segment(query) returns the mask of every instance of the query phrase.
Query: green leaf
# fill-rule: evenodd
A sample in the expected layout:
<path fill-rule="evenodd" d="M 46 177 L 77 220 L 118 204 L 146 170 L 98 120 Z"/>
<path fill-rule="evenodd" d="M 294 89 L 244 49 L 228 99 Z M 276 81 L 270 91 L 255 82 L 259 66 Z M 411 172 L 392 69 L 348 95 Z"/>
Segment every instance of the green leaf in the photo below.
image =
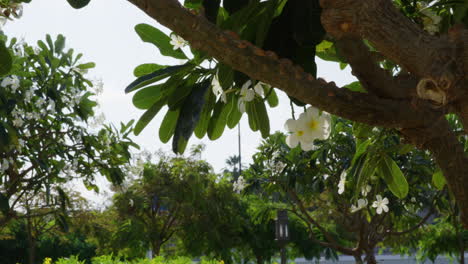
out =
<path fill-rule="evenodd" d="M 400 168 L 398 166 L 393 159 L 392 159 L 387 155 L 384 154 L 381 158 L 378 167 L 378 171 L 379 175 L 383 178 L 390 190 L 395 196 L 401 199 L 407 196 L 408 192 L 408 183 Z"/>
<path fill-rule="evenodd" d="M 168 85 L 166 85 L 167 81 L 166 83 L 150 86 L 140 90 L 133 96 L 132 101 L 135 106 L 136 107 L 140 109 L 148 109 L 157 102 L 167 95 L 167 89 Z"/>
<path fill-rule="evenodd" d="M 0 212 L 4 213 L 3 214 L 3 215 L 7 215 L 9 213 L 10 209 L 9 200 L 7 196 L 6 196 L 2 193 L 0 193 Z"/>
<path fill-rule="evenodd" d="M 46 34 L 46 41 L 49 46 L 50 49 L 53 53 L 54 49 L 54 44 L 50 35 L 48 34 Z"/>
<path fill-rule="evenodd" d="M 200 118 L 200 115 L 205 102 L 204 98 L 207 91 L 210 86 L 210 81 L 206 79 L 203 83 L 195 84 L 191 91 L 192 91 L 184 102 L 178 119 L 174 136 L 172 149 L 175 153 L 182 154 L 184 151 L 188 141 L 194 131 L 194 129 Z"/>
<path fill-rule="evenodd" d="M 199 79 L 199 74 L 195 73 L 191 73 L 185 80 L 184 79 L 182 84 L 176 86 L 172 91 L 168 98 L 168 107 L 171 109 L 176 108 L 180 108 L 180 104 L 182 104 L 184 100 L 190 93 L 191 92 L 195 82 Z"/>
<path fill-rule="evenodd" d="M 82 8 L 89 4 L 90 0 L 67 0 L 67 1 L 73 8 L 78 9 Z"/>
<path fill-rule="evenodd" d="M 366 155 L 359 156 L 359 158 L 355 161 L 356 166 L 360 166 L 356 172 L 358 173 L 355 189 L 354 187 L 355 193 L 355 197 L 358 197 L 361 190 L 368 182 L 370 178 L 371 177 L 375 174 L 379 160 L 379 159 L 374 156 L 376 155 L 364 154 Z M 362 160 L 362 164 L 358 164 L 361 162 Z"/>
<path fill-rule="evenodd" d="M 269 105 L 269 106 L 273 108 L 279 105 L 279 100 L 274 88 L 270 86 L 264 85 L 262 85 L 264 89 L 267 96 L 267 102 Z"/>
<path fill-rule="evenodd" d="M 165 100 L 161 100 L 153 104 L 140 118 L 136 124 L 134 129 L 134 133 L 137 137 L 141 132 L 157 114 L 165 104 Z"/>
<path fill-rule="evenodd" d="M 179 59 L 187 59 L 186 55 L 179 49 L 175 51 L 170 43 L 171 39 L 168 36 L 158 29 L 150 25 L 146 24 L 138 24 L 135 28 L 135 30 L 142 40 L 145 42 L 154 44 L 159 50 L 162 55 L 167 56 Z"/>
<path fill-rule="evenodd" d="M 5 44 L 5 42 L 0 40 L 0 76 L 6 75 L 11 70 L 12 66 L 12 58 Z"/>
<path fill-rule="evenodd" d="M 329 49 L 333 46 L 333 43 L 326 40 L 323 40 L 321 43 L 316 46 L 316 52 L 324 52 Z"/>
<path fill-rule="evenodd" d="M 239 110 L 237 104 L 238 101 L 238 97 L 236 96 L 231 96 L 231 100 L 233 100 L 231 109 L 229 113 L 228 114 L 227 122 L 227 126 L 231 129 L 235 127 L 239 122 L 242 116 L 242 114 Z"/>
<path fill-rule="evenodd" d="M 445 177 L 443 175 L 442 171 L 438 168 L 434 174 L 433 174 L 432 178 L 432 182 L 435 187 L 439 190 L 443 190 L 444 187 L 446 183 Z"/>
<path fill-rule="evenodd" d="M 60 33 L 57 37 L 56 41 L 55 42 L 55 52 L 58 54 L 60 54 L 63 50 L 65 47 L 65 37 L 61 34 Z"/>
<path fill-rule="evenodd" d="M 366 124 L 360 123 L 358 122 L 354 122 L 353 125 L 353 132 L 354 136 L 358 139 L 366 140 L 367 139 L 372 136 L 372 131 L 373 127 Z"/>
<path fill-rule="evenodd" d="M 82 70 L 85 70 L 90 69 L 95 67 L 97 65 L 93 62 L 88 62 L 90 63 L 86 63 L 78 65 L 76 67 Z"/>
<path fill-rule="evenodd" d="M 139 77 L 150 74 L 158 70 L 160 70 L 165 68 L 170 67 L 170 66 L 154 64 L 155 63 L 148 63 L 146 64 L 142 64 L 138 66 L 135 68 L 133 73 L 135 77 Z"/>
<path fill-rule="evenodd" d="M 224 90 L 226 90 L 230 89 L 233 84 L 234 78 L 234 72 L 231 67 L 228 66 L 224 64 L 220 63 L 218 67 L 218 72 L 217 77 L 220 84 Z"/>
<path fill-rule="evenodd" d="M 268 115 L 266 109 L 265 105 L 263 101 L 257 98 L 253 101 L 249 102 L 246 103 L 246 111 L 248 115 L 249 124 L 250 128 L 254 131 L 256 131 L 260 130 L 263 138 L 264 138 L 268 137 L 270 128 Z"/>
<path fill-rule="evenodd" d="M 227 104 L 223 103 L 221 100 L 217 102 L 215 106 L 213 111 L 213 115 L 210 120 L 208 126 L 208 131 L 207 129 L 209 139 L 211 140 L 215 140 L 219 138 L 223 133 L 227 122 L 227 118 L 230 111 L 233 106 L 232 104 L 232 100 L 230 100 L 229 101 L 230 97 Z"/>
<path fill-rule="evenodd" d="M 208 90 L 205 96 L 205 102 L 206 102 L 203 107 L 200 115 L 200 119 L 194 131 L 195 135 L 200 139 L 204 137 L 207 132 L 211 116 L 211 113 L 215 105 L 216 101 L 215 95 L 210 91 Z"/>
<path fill-rule="evenodd" d="M 357 92 L 366 93 L 366 90 L 361 86 L 360 82 L 356 81 L 354 82 L 353 82 L 349 84 L 344 86 L 346 88 L 352 91 Z"/>
<path fill-rule="evenodd" d="M 360 142 L 356 147 L 356 151 L 353 157 L 351 164 L 352 167 L 360 156 L 361 157 L 364 153 L 365 154 L 368 148 L 371 143 L 371 140 L 365 140 L 364 142 Z"/>
<path fill-rule="evenodd" d="M 177 122 L 180 112 L 180 108 L 178 109 L 169 110 L 166 114 L 161 124 L 159 131 L 159 135 L 160 139 L 163 143 L 167 143 L 169 141 L 173 134 L 174 134 Z"/>
<path fill-rule="evenodd" d="M 185 64 L 183 65 L 171 66 L 169 67 L 160 69 L 146 75 L 144 75 L 138 78 L 129 85 L 126 87 L 125 92 L 128 93 L 155 82 L 165 78 L 171 75 L 173 75 L 181 73 L 193 67 L 193 65 L 189 64 Z"/>

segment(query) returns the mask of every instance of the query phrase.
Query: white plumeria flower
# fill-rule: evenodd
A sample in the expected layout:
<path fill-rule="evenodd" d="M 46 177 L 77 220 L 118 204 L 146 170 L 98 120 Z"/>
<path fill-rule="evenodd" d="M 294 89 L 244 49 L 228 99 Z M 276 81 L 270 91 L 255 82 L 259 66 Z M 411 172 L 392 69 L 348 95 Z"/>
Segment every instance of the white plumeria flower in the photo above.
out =
<path fill-rule="evenodd" d="M 23 148 L 25 145 L 25 140 L 21 139 L 18 139 L 18 143 L 21 148 Z"/>
<path fill-rule="evenodd" d="M 351 207 L 351 213 L 354 213 L 364 208 L 368 205 L 368 203 L 367 199 L 358 199 L 357 204 L 357 206 L 353 205 Z"/>
<path fill-rule="evenodd" d="M 40 108 L 47 102 L 41 97 L 39 97 L 36 101 L 35 103 L 36 107 Z"/>
<path fill-rule="evenodd" d="M 30 131 L 29 130 L 25 130 L 24 135 L 24 136 L 29 138 L 30 137 L 31 137 Z"/>
<path fill-rule="evenodd" d="M 24 122 L 19 116 L 17 117 L 13 120 L 13 126 L 18 127 L 16 128 L 21 127 L 22 127 L 24 123 Z"/>
<path fill-rule="evenodd" d="M 170 44 L 173 45 L 173 49 L 176 50 L 181 48 L 185 46 L 187 43 L 184 39 L 177 35 L 173 34 L 171 34 L 171 39 Z"/>
<path fill-rule="evenodd" d="M 263 87 L 264 83 L 260 82 L 258 82 L 254 87 L 254 89 L 255 93 L 259 95 L 261 97 L 265 96 L 264 95 L 264 89 Z"/>
<path fill-rule="evenodd" d="M 238 104 L 238 108 L 241 113 L 244 113 L 246 110 L 246 102 L 248 102 L 252 101 L 255 97 L 255 92 L 254 90 L 249 88 L 251 84 L 251 81 L 249 80 L 244 84 L 239 92 L 240 97 L 239 98 Z"/>
<path fill-rule="evenodd" d="M 234 192 L 240 193 L 246 186 L 245 180 L 244 180 L 243 176 L 239 176 L 236 182 L 234 182 L 233 187 Z"/>
<path fill-rule="evenodd" d="M 221 100 L 225 103 L 227 103 L 227 96 L 219 82 L 218 76 L 216 74 L 213 79 L 211 85 L 212 85 L 212 89 L 213 93 L 216 97 L 220 96 Z"/>
<path fill-rule="evenodd" d="M 3 160 L 0 166 L 0 170 L 2 173 L 9 169 L 10 165 L 8 159 L 3 159 Z"/>
<path fill-rule="evenodd" d="M 5 77 L 2 81 L 0 85 L 0 86 L 5 88 L 8 86 L 10 86 L 12 92 L 14 93 L 18 89 L 20 85 L 20 81 L 19 81 L 18 77 L 13 75 L 14 76 Z"/>
<path fill-rule="evenodd" d="M 386 212 L 390 211 L 389 210 L 388 206 L 387 206 L 389 202 L 387 198 L 386 197 L 382 199 L 381 195 L 376 195 L 376 198 L 377 200 L 373 202 L 372 207 L 376 208 L 377 215 L 382 213 L 382 211 Z"/>
<path fill-rule="evenodd" d="M 26 103 L 30 103 L 31 100 L 34 95 L 34 91 L 33 88 L 30 89 L 25 92 L 25 99 L 24 99 Z"/>
<path fill-rule="evenodd" d="M 18 108 L 16 105 L 14 109 L 13 109 L 11 113 L 13 117 L 18 117 L 24 114 L 22 110 L 18 110 Z"/>
<path fill-rule="evenodd" d="M 286 138 L 286 142 L 290 148 L 295 148 L 300 142 L 302 150 L 307 151 L 314 149 L 313 141 L 316 139 L 325 139 L 329 136 L 330 132 L 330 114 L 323 112 L 320 116 L 318 109 L 313 107 L 309 107 L 306 111 L 300 115 L 298 120 L 289 119 L 286 123 L 285 127 L 287 131 L 292 133 Z"/>
<path fill-rule="evenodd" d="M 361 193 L 363 196 L 367 196 L 367 194 L 371 191 L 372 187 L 369 185 L 364 186 L 366 187 L 362 187 L 361 192 Z"/>
<path fill-rule="evenodd" d="M 55 108 L 56 106 L 55 101 L 53 99 L 49 98 L 48 107 L 49 107 L 51 112 L 54 113 L 56 112 Z"/>
<path fill-rule="evenodd" d="M 345 190 L 345 188 L 346 178 L 347 174 L 345 170 L 344 169 L 340 176 L 340 180 L 338 184 L 338 194 L 342 194 Z"/>

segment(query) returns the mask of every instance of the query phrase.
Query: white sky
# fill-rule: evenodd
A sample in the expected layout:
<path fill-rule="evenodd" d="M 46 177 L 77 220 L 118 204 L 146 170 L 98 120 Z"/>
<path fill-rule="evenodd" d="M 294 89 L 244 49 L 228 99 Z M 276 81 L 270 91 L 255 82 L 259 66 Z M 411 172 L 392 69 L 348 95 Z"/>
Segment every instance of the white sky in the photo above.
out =
<path fill-rule="evenodd" d="M 127 122 L 132 119 L 137 120 L 143 112 L 135 108 L 132 103 L 132 94 L 128 95 L 124 94 L 124 88 L 135 79 L 132 73 L 134 68 L 143 63 L 156 63 L 164 65 L 179 64 L 179 61 L 169 59 L 160 55 L 155 47 L 140 40 L 134 29 L 135 24 L 146 23 L 162 28 L 157 23 L 131 4 L 124 0 L 92 0 L 88 6 L 79 10 L 72 9 L 65 0 L 35 0 L 30 4 L 25 5 L 23 18 L 8 22 L 3 29 L 6 34 L 11 37 L 23 38 L 30 44 L 34 44 L 40 39 L 44 39 L 47 33 L 54 37 L 58 34 L 63 34 L 66 38 L 67 47 L 84 54 L 82 62 L 93 61 L 98 66 L 89 73 L 89 77 L 102 79 L 104 83 L 104 92 L 98 99 L 107 121 L 117 125 L 121 122 Z M 225 160 L 232 155 L 237 155 L 237 129 L 229 130 L 227 127 L 222 137 L 215 141 L 211 141 L 207 138 L 200 140 L 193 135 L 188 144 L 206 143 L 206 148 L 203 156 L 219 173 L 225 166 Z M 139 136 L 133 139 L 143 148 L 152 151 L 160 149 L 171 152 L 171 141 L 166 145 L 159 141 L 158 133 L 159 125 L 165 113 L 161 111 L 152 122 Z M 320 61 L 318 67 L 318 76 L 329 81 L 333 80 L 339 85 L 346 85 L 354 80 L 349 71 L 349 67 L 342 72 L 336 63 L 331 63 Z M 248 127 L 247 118 L 244 114 L 241 124 L 242 132 L 242 158 L 245 165 L 249 163 L 261 140 L 260 134 L 252 132 Z M 283 124 L 291 115 L 288 101 L 283 94 L 280 98 L 280 106 L 270 110 L 271 132 L 283 129 Z M 191 149 L 189 145 L 186 152 Z"/>

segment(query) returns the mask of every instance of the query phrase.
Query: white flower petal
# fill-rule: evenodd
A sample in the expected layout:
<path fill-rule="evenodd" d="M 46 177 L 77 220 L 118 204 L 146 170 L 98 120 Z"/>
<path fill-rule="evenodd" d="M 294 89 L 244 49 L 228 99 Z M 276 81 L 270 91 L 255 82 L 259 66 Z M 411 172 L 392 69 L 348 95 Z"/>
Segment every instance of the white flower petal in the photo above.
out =
<path fill-rule="evenodd" d="M 292 134 L 286 137 L 286 143 L 290 148 L 294 148 L 299 144 L 299 140 L 296 134 Z"/>
<path fill-rule="evenodd" d="M 285 130 L 287 130 L 289 132 L 295 132 L 297 127 L 297 121 L 293 119 L 288 119 L 285 124 Z"/>
<path fill-rule="evenodd" d="M 261 82 L 259 82 L 254 86 L 255 94 L 256 92 L 259 96 L 263 97 L 264 95 L 264 90 L 262 86 Z"/>
<path fill-rule="evenodd" d="M 245 102 L 243 100 L 239 100 L 238 103 L 238 108 L 241 113 L 245 113 L 246 111 Z"/>
<path fill-rule="evenodd" d="M 241 90 L 246 90 L 251 86 L 252 82 L 251 80 L 247 80 L 249 81 L 245 82 L 241 88 Z"/>

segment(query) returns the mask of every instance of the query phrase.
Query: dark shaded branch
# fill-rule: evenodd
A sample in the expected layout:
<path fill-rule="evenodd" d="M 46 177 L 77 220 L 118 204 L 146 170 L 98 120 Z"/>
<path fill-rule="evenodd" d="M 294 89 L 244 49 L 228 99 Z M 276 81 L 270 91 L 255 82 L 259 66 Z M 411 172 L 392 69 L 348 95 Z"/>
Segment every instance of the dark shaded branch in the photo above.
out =
<path fill-rule="evenodd" d="M 345 56 L 352 69 L 352 74 L 357 77 L 363 87 L 370 93 L 378 96 L 384 98 L 406 99 L 410 98 L 410 91 L 415 89 L 417 82 L 413 84 L 415 86 L 403 86 L 402 83 L 397 82 L 389 72 L 381 68 L 377 63 L 374 58 L 375 57 L 361 39 L 350 37 L 345 37 L 336 42 L 341 54 Z"/>

